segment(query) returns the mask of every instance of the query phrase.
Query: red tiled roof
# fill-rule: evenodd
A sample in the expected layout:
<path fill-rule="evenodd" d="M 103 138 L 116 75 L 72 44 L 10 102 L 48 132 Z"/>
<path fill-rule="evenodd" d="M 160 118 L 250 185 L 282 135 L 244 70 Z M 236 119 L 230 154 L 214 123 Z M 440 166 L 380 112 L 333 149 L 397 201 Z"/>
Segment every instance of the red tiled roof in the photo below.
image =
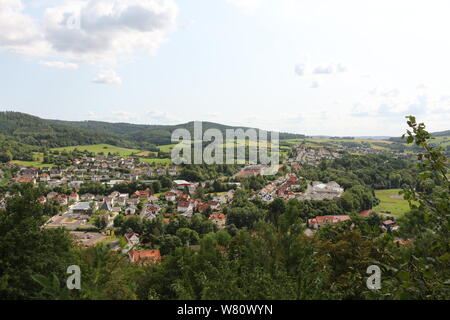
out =
<path fill-rule="evenodd" d="M 180 207 L 186 208 L 189 207 L 190 203 L 189 201 L 179 201 L 178 204 L 179 208 Z"/>
<path fill-rule="evenodd" d="M 345 221 L 350 219 L 351 218 L 347 215 L 335 216 L 330 215 L 326 216 L 316 216 L 315 218 L 311 219 L 308 220 L 308 224 L 316 224 L 331 223 L 335 223 Z"/>
<path fill-rule="evenodd" d="M 129 253 L 131 261 L 134 262 L 138 262 L 144 260 L 157 261 L 161 259 L 161 257 L 160 250 L 144 250 L 140 251 L 132 250 Z"/>
<path fill-rule="evenodd" d="M 216 213 L 218 214 L 214 214 L 210 215 L 209 220 L 214 220 L 218 219 L 221 220 L 225 220 L 226 218 L 226 216 L 225 215 L 221 213 Z"/>
<path fill-rule="evenodd" d="M 369 210 L 365 210 L 360 212 L 359 215 L 359 216 L 363 216 L 364 217 L 369 215 L 372 211 L 370 208 Z"/>

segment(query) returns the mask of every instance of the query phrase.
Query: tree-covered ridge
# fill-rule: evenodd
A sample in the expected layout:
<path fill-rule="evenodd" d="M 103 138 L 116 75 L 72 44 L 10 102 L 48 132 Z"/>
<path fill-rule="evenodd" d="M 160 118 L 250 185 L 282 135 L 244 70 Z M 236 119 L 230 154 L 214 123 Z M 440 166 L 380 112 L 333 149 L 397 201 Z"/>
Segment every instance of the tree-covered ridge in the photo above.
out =
<path fill-rule="evenodd" d="M 111 123 L 96 121 L 72 121 L 50 120 L 43 119 L 23 113 L 15 112 L 0 112 L 0 134 L 10 137 L 20 142 L 25 144 L 50 148 L 80 145 L 101 144 L 99 143 L 110 144 L 130 148 L 137 148 L 146 149 L 154 147 L 154 145 L 165 145 L 171 143 L 171 135 L 174 130 L 179 129 L 186 129 L 193 133 L 195 123 L 191 122 L 185 124 L 173 125 L 141 125 L 122 123 Z M 226 129 L 249 128 L 228 126 L 216 123 L 203 122 L 203 131 L 211 128 L 215 128 L 220 130 L 224 133 Z M 280 133 L 280 139 L 295 138 L 300 138 L 304 137 L 303 135 L 284 133 Z"/>
<path fill-rule="evenodd" d="M 118 136 L 111 134 L 90 130 L 84 130 L 75 128 L 48 120 L 41 119 L 30 115 L 16 112 L 0 112 L 0 134 L 4 135 L 21 143 L 34 146 L 51 148 L 54 147 L 61 147 L 75 145 L 83 145 L 103 143 L 125 146 L 130 146 L 133 144 Z"/>

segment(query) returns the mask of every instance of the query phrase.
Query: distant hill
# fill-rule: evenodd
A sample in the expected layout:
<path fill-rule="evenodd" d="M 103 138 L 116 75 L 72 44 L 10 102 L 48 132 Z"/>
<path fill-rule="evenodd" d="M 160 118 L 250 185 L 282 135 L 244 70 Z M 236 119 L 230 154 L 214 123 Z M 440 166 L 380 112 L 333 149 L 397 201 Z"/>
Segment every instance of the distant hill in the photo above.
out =
<path fill-rule="evenodd" d="M 76 145 L 107 144 L 130 148 L 153 149 L 158 145 L 171 144 L 171 135 L 174 130 L 180 128 L 184 128 L 188 130 L 192 133 L 194 128 L 194 122 L 176 125 L 143 125 L 124 123 L 112 123 L 96 121 L 67 121 L 42 119 L 38 117 L 27 114 L 16 112 L 0 112 L 0 134 L 16 141 L 27 145 L 52 148 L 55 147 L 63 147 Z M 230 126 L 209 122 L 203 122 L 203 131 L 213 127 L 223 132 L 227 129 L 249 129 L 245 127 L 238 127 Z M 285 133 L 280 133 L 280 139 L 300 138 L 304 138 L 304 135 Z"/>
<path fill-rule="evenodd" d="M 450 130 L 445 131 L 432 133 L 432 136 L 435 137 L 449 136 L 450 138 Z"/>
<path fill-rule="evenodd" d="M 59 147 L 72 145 L 104 143 L 127 146 L 129 142 L 117 135 L 93 130 L 82 130 L 64 124 L 49 120 L 42 119 L 37 117 L 22 113 L 14 112 L 0 112 L 0 134 L 7 137 L 24 144 L 43 147 Z"/>
<path fill-rule="evenodd" d="M 436 139 L 435 144 L 440 145 L 443 141 L 446 145 L 447 140 L 450 140 L 450 130 L 446 130 L 448 131 L 444 131 L 431 133 L 432 137 Z M 389 139 L 390 141 L 402 143 L 406 143 L 406 139 L 402 139 L 401 137 L 393 137 Z"/>
<path fill-rule="evenodd" d="M 388 140 L 392 137 L 386 136 L 334 136 L 318 135 L 314 135 L 316 136 L 312 136 L 309 138 L 318 139 L 346 139 L 365 140 Z"/>

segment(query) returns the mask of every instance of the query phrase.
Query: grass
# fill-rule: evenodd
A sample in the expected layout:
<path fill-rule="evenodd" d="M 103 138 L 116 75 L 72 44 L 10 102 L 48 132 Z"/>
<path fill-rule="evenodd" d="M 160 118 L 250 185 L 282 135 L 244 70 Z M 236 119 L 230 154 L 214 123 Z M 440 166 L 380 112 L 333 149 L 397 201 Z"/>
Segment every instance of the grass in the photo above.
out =
<path fill-rule="evenodd" d="M 99 144 L 95 145 L 84 145 L 66 147 L 54 148 L 50 150 L 62 152 L 67 151 L 65 152 L 70 152 L 76 149 L 80 151 L 86 150 L 89 152 L 97 154 L 102 153 L 106 154 L 110 153 L 114 154 L 118 154 L 123 157 L 131 156 L 131 155 L 140 153 L 144 152 L 141 150 L 124 148 L 106 144 Z"/>
<path fill-rule="evenodd" d="M 171 149 L 177 145 L 175 144 L 170 144 L 168 145 L 164 145 L 158 146 L 158 147 L 161 152 L 165 152 L 167 153 L 171 152 Z"/>
<path fill-rule="evenodd" d="M 377 212 L 384 212 L 388 213 L 394 217 L 397 218 L 403 215 L 410 210 L 408 202 L 404 199 L 398 198 L 400 189 L 390 189 L 388 190 L 376 190 L 375 193 L 377 198 L 381 201 L 379 205 L 372 209 Z"/>
<path fill-rule="evenodd" d="M 383 140 L 361 139 L 337 139 L 315 138 L 317 139 L 309 138 L 304 139 L 286 139 L 280 140 L 280 144 L 284 144 L 293 145 L 304 143 L 304 146 L 308 147 L 321 146 L 337 146 L 343 143 L 349 142 L 354 143 L 362 144 L 363 143 L 367 143 L 374 149 L 386 149 L 381 145 L 386 144 L 384 145 L 392 144 L 392 141 Z"/>
<path fill-rule="evenodd" d="M 172 163 L 171 159 L 165 159 L 155 158 L 151 159 L 147 158 L 139 158 L 140 161 L 151 164 L 166 165 L 170 165 Z"/>
<path fill-rule="evenodd" d="M 442 136 L 440 137 L 436 137 L 430 141 L 432 143 L 440 146 L 446 148 L 444 147 L 450 146 L 450 136 Z"/>
<path fill-rule="evenodd" d="M 35 161 L 28 161 L 14 160 L 10 162 L 13 163 L 21 165 L 27 167 L 41 168 L 46 167 L 50 167 L 48 168 L 55 166 L 52 164 L 46 164 L 41 162 Z"/>

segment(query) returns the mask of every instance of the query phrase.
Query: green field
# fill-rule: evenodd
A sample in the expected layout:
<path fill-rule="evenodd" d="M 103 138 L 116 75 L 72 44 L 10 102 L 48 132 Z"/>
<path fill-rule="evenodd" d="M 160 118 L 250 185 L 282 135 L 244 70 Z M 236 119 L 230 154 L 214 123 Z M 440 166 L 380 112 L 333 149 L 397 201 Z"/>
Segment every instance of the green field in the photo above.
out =
<path fill-rule="evenodd" d="M 95 145 L 73 146 L 68 147 L 54 148 L 50 150 L 62 152 L 67 151 L 65 152 L 70 152 L 76 149 L 80 151 L 86 151 L 97 154 L 102 153 L 106 154 L 110 153 L 113 154 L 118 154 L 123 157 L 131 156 L 131 155 L 143 152 L 142 150 L 124 148 L 106 144 L 99 144 Z"/>
<path fill-rule="evenodd" d="M 391 189 L 387 190 L 376 190 L 375 193 L 377 198 L 381 201 L 379 205 L 373 208 L 374 211 L 379 212 L 384 212 L 388 213 L 394 217 L 397 218 L 401 216 L 410 210 L 408 202 L 406 200 L 399 198 L 399 191 L 402 189 Z"/>
<path fill-rule="evenodd" d="M 26 161 L 14 160 L 10 162 L 16 164 L 17 164 L 28 167 L 41 168 L 46 167 L 50 167 L 48 168 L 55 166 L 52 164 L 46 164 L 36 161 Z"/>
<path fill-rule="evenodd" d="M 312 146 L 310 147 L 319 146 L 338 146 L 342 143 L 356 143 L 360 144 L 365 143 L 369 144 L 372 148 L 377 149 L 384 149 L 383 144 L 387 145 L 392 143 L 391 141 L 383 140 L 361 139 L 338 139 L 316 138 L 306 138 L 304 139 L 285 139 L 280 141 L 280 144 L 291 145 L 304 144 L 304 146 Z"/>
<path fill-rule="evenodd" d="M 156 158 L 152 159 L 146 158 L 139 158 L 140 161 L 151 164 L 166 165 L 170 165 L 172 163 L 171 159 L 164 159 Z"/>
<path fill-rule="evenodd" d="M 175 144 L 171 144 L 167 145 L 163 145 L 159 146 L 158 147 L 161 152 L 165 152 L 167 153 L 171 152 L 171 149 L 175 146 L 177 145 Z"/>
<path fill-rule="evenodd" d="M 431 143 L 436 144 L 444 148 L 448 146 L 450 146 L 450 136 L 442 136 L 440 137 L 432 138 Z"/>
<path fill-rule="evenodd" d="M 115 146 L 106 144 L 98 144 L 96 145 L 72 146 L 68 147 L 54 148 L 50 150 L 53 150 L 63 152 L 63 151 L 70 152 L 76 149 L 80 151 L 86 151 L 97 154 L 102 153 L 107 154 L 109 153 L 114 154 L 119 154 L 119 156 L 124 157 L 137 156 L 142 162 L 151 163 L 166 165 L 171 163 L 171 159 L 147 158 L 142 157 L 145 156 L 157 155 L 155 153 L 143 151 L 142 150 L 125 148 Z M 161 146 L 168 149 L 170 145 L 165 146 Z"/>

